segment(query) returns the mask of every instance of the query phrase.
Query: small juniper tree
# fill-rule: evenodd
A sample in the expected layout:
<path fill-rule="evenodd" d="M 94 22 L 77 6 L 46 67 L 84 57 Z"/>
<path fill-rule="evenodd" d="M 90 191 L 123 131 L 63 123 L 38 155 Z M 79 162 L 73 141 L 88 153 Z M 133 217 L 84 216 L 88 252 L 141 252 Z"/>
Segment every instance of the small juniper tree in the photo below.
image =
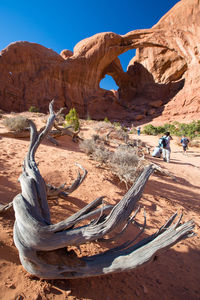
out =
<path fill-rule="evenodd" d="M 32 105 L 29 109 L 29 112 L 34 112 L 38 113 L 39 111 L 39 109 L 37 107 L 33 106 Z"/>
<path fill-rule="evenodd" d="M 77 112 L 75 108 L 71 108 L 73 109 L 70 109 L 69 113 L 65 116 L 66 126 L 73 126 L 75 131 L 77 131 L 78 130 L 80 126 L 78 113 Z"/>

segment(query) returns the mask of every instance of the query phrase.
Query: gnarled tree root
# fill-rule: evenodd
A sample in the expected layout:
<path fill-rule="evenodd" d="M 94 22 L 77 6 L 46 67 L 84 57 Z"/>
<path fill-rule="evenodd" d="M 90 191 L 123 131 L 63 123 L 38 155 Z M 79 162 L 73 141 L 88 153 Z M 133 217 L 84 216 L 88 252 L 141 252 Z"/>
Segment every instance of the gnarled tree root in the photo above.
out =
<path fill-rule="evenodd" d="M 79 168 L 83 170 L 83 174 L 81 175 L 79 171 L 77 177 L 69 187 L 65 187 L 66 184 L 65 183 L 58 187 L 56 187 L 50 184 L 46 184 L 47 201 L 48 200 L 55 200 L 59 198 L 66 199 L 67 199 L 69 195 L 77 189 L 81 184 L 85 178 L 87 174 L 87 170 L 84 169 L 80 164 L 76 164 Z M 12 201 L 7 204 L 3 205 L 4 204 L 0 204 L 0 214 L 13 208 L 13 201 Z"/>
<path fill-rule="evenodd" d="M 129 241 L 120 246 L 97 255 L 79 258 L 67 251 L 66 247 L 72 245 L 77 246 L 84 243 L 98 240 L 111 233 L 117 228 L 126 226 L 125 224 L 131 220 L 132 223 L 134 219 L 131 214 L 141 196 L 149 176 L 153 173 L 154 169 L 152 165 L 145 167 L 143 171 L 136 181 L 119 203 L 112 208 L 102 207 L 99 211 L 97 208 L 102 202 L 103 197 L 98 198 L 70 217 L 56 224 L 51 223 L 50 213 L 47 201 L 47 197 L 45 184 L 34 159 L 35 153 L 42 139 L 49 134 L 55 117 L 51 102 L 50 107 L 50 116 L 46 127 L 43 132 L 38 133 L 34 124 L 30 121 L 31 133 L 31 140 L 29 150 L 24 162 L 23 172 L 20 177 L 22 192 L 14 198 L 13 203 L 15 212 L 14 239 L 15 244 L 18 249 L 21 262 L 24 267 L 29 273 L 41 278 L 51 279 L 49 278 L 73 278 L 95 276 L 115 272 L 120 272 L 138 267 L 148 262 L 160 251 L 171 246 L 182 239 L 193 235 L 192 230 L 194 226 L 193 221 L 189 221 L 181 225 L 179 220 L 174 226 L 172 223 L 176 216 L 176 214 L 170 218 L 168 222 L 154 234 L 133 245 L 133 241 Z M 86 225 L 80 225 L 79 222 L 87 218 L 99 212 L 100 216 Z M 107 215 L 103 212 L 111 210 Z"/>

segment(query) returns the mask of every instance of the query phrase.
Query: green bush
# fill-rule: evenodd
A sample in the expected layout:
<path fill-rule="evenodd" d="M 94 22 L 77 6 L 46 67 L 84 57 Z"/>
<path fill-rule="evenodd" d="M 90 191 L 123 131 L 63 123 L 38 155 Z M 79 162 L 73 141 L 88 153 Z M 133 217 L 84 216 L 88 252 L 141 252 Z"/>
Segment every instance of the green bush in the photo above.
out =
<path fill-rule="evenodd" d="M 109 123 L 111 122 L 109 120 L 106 116 L 104 119 L 104 122 Z"/>
<path fill-rule="evenodd" d="M 147 124 L 149 125 L 145 125 L 143 131 L 144 134 L 151 135 L 157 135 L 158 134 L 157 131 L 156 127 L 151 124 Z"/>
<path fill-rule="evenodd" d="M 77 131 L 80 127 L 79 117 L 77 113 L 75 108 L 71 108 L 73 109 L 70 109 L 69 113 L 65 116 L 65 120 L 66 122 L 65 126 L 73 126 L 75 131 Z"/>
<path fill-rule="evenodd" d="M 118 129 L 121 129 L 122 126 L 121 125 L 119 122 L 113 122 L 114 127 Z"/>
<path fill-rule="evenodd" d="M 180 136 L 184 135 L 187 136 L 192 139 L 193 138 L 200 136 L 200 120 L 196 121 L 194 121 L 190 123 L 187 124 L 183 123 L 175 122 L 172 124 L 165 124 L 162 126 L 154 126 L 151 124 L 144 126 L 143 133 L 149 135 L 156 135 L 163 134 L 168 131 L 171 132 L 169 133 L 176 136 Z"/>
<path fill-rule="evenodd" d="M 178 124 L 179 133 L 180 137 L 181 135 L 185 135 L 191 138 L 196 138 L 194 137 L 200 136 L 200 121 L 193 121 L 192 123 L 186 124 L 182 123 Z"/>
<path fill-rule="evenodd" d="M 32 105 L 29 109 L 29 112 L 37 112 L 35 113 L 39 112 L 39 109 L 37 107 L 33 106 Z"/>

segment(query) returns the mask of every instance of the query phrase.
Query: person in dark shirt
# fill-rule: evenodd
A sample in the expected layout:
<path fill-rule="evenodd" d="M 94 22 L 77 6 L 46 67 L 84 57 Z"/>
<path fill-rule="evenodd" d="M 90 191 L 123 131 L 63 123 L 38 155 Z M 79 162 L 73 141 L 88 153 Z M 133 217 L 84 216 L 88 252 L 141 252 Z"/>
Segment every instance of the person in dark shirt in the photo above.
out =
<path fill-rule="evenodd" d="M 181 141 L 181 142 L 183 149 L 183 153 L 185 154 L 188 148 L 189 139 L 184 135 L 183 134 Z"/>

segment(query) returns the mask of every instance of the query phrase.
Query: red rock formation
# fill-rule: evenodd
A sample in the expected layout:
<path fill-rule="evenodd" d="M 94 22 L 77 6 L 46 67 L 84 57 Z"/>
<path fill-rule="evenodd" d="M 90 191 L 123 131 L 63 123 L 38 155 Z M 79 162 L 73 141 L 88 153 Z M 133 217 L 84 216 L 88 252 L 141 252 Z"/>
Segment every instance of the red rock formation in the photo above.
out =
<path fill-rule="evenodd" d="M 182 0 L 175 5 L 152 29 L 164 30 L 166 39 L 167 39 L 171 50 L 158 48 L 143 48 L 137 49 L 135 58 L 129 64 L 128 72 L 135 68 L 135 63 L 140 64 L 145 67 L 145 72 L 147 71 L 152 75 L 155 82 L 160 85 L 167 85 L 173 82 L 177 82 L 182 79 L 183 80 L 183 88 L 173 97 L 168 98 L 170 101 L 165 105 L 161 117 L 156 120 L 173 120 L 191 121 L 193 119 L 200 119 L 200 64 L 200 0 Z M 140 80 L 141 84 L 143 86 L 145 74 L 140 74 Z"/>
<path fill-rule="evenodd" d="M 60 54 L 64 59 L 66 59 L 72 56 L 73 56 L 73 52 L 67 49 L 63 50 L 62 50 Z"/>
<path fill-rule="evenodd" d="M 198 113 L 199 106 L 198 85 L 198 81 L 200 77 L 199 59 L 200 17 L 199 0 L 183 0 L 176 5 L 151 29 L 133 31 L 121 36 L 111 32 L 97 34 L 78 43 L 75 47 L 73 53 L 68 50 L 63 50 L 60 55 L 55 52 L 40 45 L 26 42 L 17 42 L 10 45 L 0 53 L 0 108 L 7 111 L 21 111 L 26 110 L 33 105 L 37 107 L 42 111 L 47 111 L 49 101 L 54 97 L 57 108 L 65 105 L 68 109 L 75 106 L 81 117 L 89 116 L 98 119 L 106 117 L 120 119 L 137 119 L 137 115 L 144 116 L 148 115 L 153 116 L 184 113 L 190 108 L 190 115 Z M 127 51 L 138 47 L 136 57 L 130 62 L 127 73 L 123 71 L 118 56 Z M 99 83 L 106 74 L 111 75 L 119 87 L 118 92 L 104 90 L 99 87 Z M 156 101 L 161 101 L 165 105 L 155 109 L 155 113 L 152 113 L 151 104 Z M 147 113 L 151 108 L 151 114 Z"/>

